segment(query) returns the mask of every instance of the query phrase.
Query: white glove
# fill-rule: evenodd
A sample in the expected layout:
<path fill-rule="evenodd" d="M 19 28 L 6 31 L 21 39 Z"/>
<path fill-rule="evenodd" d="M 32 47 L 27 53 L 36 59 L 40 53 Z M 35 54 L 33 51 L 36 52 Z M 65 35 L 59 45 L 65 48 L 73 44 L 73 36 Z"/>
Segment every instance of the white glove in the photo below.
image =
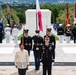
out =
<path fill-rule="evenodd" d="M 54 65 L 54 62 L 52 62 L 52 65 Z"/>

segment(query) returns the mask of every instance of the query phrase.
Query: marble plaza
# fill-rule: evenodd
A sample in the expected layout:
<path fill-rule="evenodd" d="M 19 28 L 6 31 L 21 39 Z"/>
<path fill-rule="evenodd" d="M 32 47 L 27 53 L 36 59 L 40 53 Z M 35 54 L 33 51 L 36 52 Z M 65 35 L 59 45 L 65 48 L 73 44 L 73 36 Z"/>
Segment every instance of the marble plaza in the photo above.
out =
<path fill-rule="evenodd" d="M 59 62 L 61 65 L 62 66 L 57 65 L 59 64 L 53 65 L 52 75 L 65 75 L 63 74 L 68 75 L 76 75 L 76 63 L 75 65 L 76 61 L 76 44 L 72 43 L 74 42 L 72 40 L 70 44 L 68 44 L 64 41 L 61 45 L 57 40 L 56 47 L 56 51 L 55 49 L 56 55 L 56 57 L 55 62 Z M 14 44 L 14 42 L 12 40 L 10 44 L 6 44 L 4 39 L 3 44 L 0 44 L 0 63 L 3 62 L 14 62 L 14 60 L 15 52 L 19 50 L 18 44 L 19 42 L 19 40 L 17 44 Z M 5 64 L 5 66 L 0 64 L 0 75 L 18 75 L 17 70 L 14 65 Z M 42 63 L 39 71 L 35 71 L 34 62 L 34 60 L 33 51 L 31 50 L 30 58 L 29 59 L 30 63 L 34 63 L 29 66 L 29 70 L 27 70 L 27 75 L 32 75 L 30 74 L 37 75 L 42 75 Z M 66 66 L 65 63 L 63 66 L 62 63 L 63 61 L 64 63 L 68 62 Z M 74 65 L 72 67 L 72 63 L 73 61 Z M 71 62 L 71 65 L 68 64 Z"/>

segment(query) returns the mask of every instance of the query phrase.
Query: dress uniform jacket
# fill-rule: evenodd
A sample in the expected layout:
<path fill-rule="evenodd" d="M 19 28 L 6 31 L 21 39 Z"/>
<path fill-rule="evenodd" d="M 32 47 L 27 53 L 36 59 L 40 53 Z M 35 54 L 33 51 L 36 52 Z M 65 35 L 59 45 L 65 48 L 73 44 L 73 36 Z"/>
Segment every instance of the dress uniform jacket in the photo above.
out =
<path fill-rule="evenodd" d="M 56 43 L 55 37 L 53 35 L 49 35 L 50 39 L 50 42 L 49 42 L 53 47 L 53 51 L 54 51 L 55 51 Z M 55 57 L 55 54 L 53 54 L 54 56 L 52 57 Z M 46 36 L 45 34 L 44 38 Z M 52 52 L 54 53 L 55 53 L 55 52 Z"/>
<path fill-rule="evenodd" d="M 13 28 L 12 31 L 12 35 L 14 39 L 14 43 L 17 43 L 18 39 L 18 32 L 19 32 L 17 28 Z"/>
<path fill-rule="evenodd" d="M 54 50 L 56 45 L 55 37 L 52 35 L 50 35 L 50 44 L 52 44 L 53 48 Z"/>
<path fill-rule="evenodd" d="M 25 44 L 24 45 L 24 49 L 29 50 L 33 49 L 32 48 L 32 38 L 29 36 L 25 37 L 27 36 L 23 36 L 21 39 L 21 43 Z"/>
<path fill-rule="evenodd" d="M 43 44 L 41 54 L 41 58 L 43 63 L 47 62 L 47 64 L 48 64 L 52 63 L 52 59 L 55 59 L 55 54 L 54 56 L 55 53 L 53 52 L 55 52 L 52 45 L 51 44 L 47 45 Z M 47 60 L 49 61 L 46 61 Z"/>
<path fill-rule="evenodd" d="M 5 30 L 5 34 L 9 34 L 10 36 L 11 32 L 11 28 L 10 27 L 6 27 Z"/>
<path fill-rule="evenodd" d="M 18 34 L 19 30 L 17 28 L 13 28 L 12 31 L 12 35 L 14 36 L 18 36 Z"/>
<path fill-rule="evenodd" d="M 9 43 L 10 41 L 11 29 L 10 27 L 6 27 L 5 30 L 5 31 L 6 43 Z"/>
<path fill-rule="evenodd" d="M 71 28 L 66 28 L 65 32 L 66 36 L 71 36 Z"/>
<path fill-rule="evenodd" d="M 63 27 L 59 27 L 57 30 L 57 35 L 64 35 L 64 28 Z"/>
<path fill-rule="evenodd" d="M 76 26 L 72 29 L 72 33 L 75 38 L 76 36 Z"/>
<path fill-rule="evenodd" d="M 29 57 L 28 59 L 28 54 L 27 50 L 23 50 L 25 51 L 20 51 L 16 52 L 15 57 L 15 64 L 19 69 L 23 69 L 27 68 Z"/>
<path fill-rule="evenodd" d="M 42 45 L 43 41 L 43 38 L 40 36 L 35 36 L 37 35 L 33 36 L 32 38 L 34 41 L 33 50 L 36 51 L 41 50 Z"/>
<path fill-rule="evenodd" d="M 54 51 L 55 52 L 52 45 L 50 44 L 47 45 L 43 44 L 42 49 L 41 55 L 41 59 L 43 64 L 43 75 L 46 75 L 46 70 L 48 70 L 48 75 L 51 75 L 52 68 L 52 64 L 54 58 L 55 59 L 54 55 L 55 57 L 54 53 L 55 55 Z"/>

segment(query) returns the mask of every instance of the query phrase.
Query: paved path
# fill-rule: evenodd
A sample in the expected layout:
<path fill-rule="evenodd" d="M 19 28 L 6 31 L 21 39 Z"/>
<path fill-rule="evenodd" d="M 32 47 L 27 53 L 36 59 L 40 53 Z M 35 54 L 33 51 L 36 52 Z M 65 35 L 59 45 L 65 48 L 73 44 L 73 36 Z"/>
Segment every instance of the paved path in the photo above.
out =
<path fill-rule="evenodd" d="M 64 41 L 62 44 L 57 41 L 56 44 L 56 51 L 55 49 L 56 54 L 56 58 L 55 62 L 76 62 L 76 44 L 72 43 L 74 42 L 72 40 L 70 44 L 68 44 Z M 4 40 L 2 44 L 0 44 L 0 62 L 14 62 L 14 56 L 17 50 L 18 51 L 19 50 L 18 45 L 18 44 L 14 44 L 13 40 L 12 42 L 11 40 L 10 44 L 6 44 L 6 43 Z M 53 66 L 52 75 L 76 75 L 76 66 L 71 66 L 73 65 L 69 66 Z M 17 69 L 13 66 L 0 66 L 0 75 L 19 75 L 17 73 Z M 34 64 L 32 67 L 30 64 L 29 69 L 27 72 L 27 75 L 42 75 L 42 65 L 39 71 L 35 71 L 34 68 L 35 70 Z M 33 50 L 32 52 L 31 50 L 31 55 L 29 59 L 31 61 L 29 62 L 34 62 Z M 1 52 L 4 51 L 6 52 Z M 19 43 L 19 41 L 17 42 Z"/>
<path fill-rule="evenodd" d="M 56 51 L 56 57 L 55 62 L 64 62 L 62 63 L 67 62 L 74 62 L 75 64 L 76 60 L 76 44 L 72 43 L 74 42 L 72 40 L 71 43 L 67 44 L 66 41 L 63 41 L 63 43 L 59 43 L 59 41 L 57 41 L 56 44 L 56 48 L 55 53 Z M 5 41 L 4 39 L 2 44 L 0 44 L 0 62 L 14 62 L 14 58 L 16 51 L 18 51 L 19 50 L 18 45 L 20 41 L 19 40 L 17 44 L 15 44 L 12 39 L 11 41 L 8 45 Z M 72 66 L 72 63 L 71 66 L 53 66 L 52 75 L 76 75 L 76 66 Z M 13 66 L 0 66 L 0 75 L 18 75 L 17 69 Z M 27 70 L 27 75 L 42 75 L 42 66 L 41 66 L 39 71 L 35 71 L 35 69 L 34 71 L 35 67 L 30 65 L 29 68 L 28 72 Z M 29 60 L 30 62 L 34 62 L 33 50 L 32 52 L 31 50 L 31 56 L 30 54 Z M 52 32 L 56 34 L 56 32 L 52 30 Z M 20 35 L 22 32 L 23 31 L 20 31 Z"/>

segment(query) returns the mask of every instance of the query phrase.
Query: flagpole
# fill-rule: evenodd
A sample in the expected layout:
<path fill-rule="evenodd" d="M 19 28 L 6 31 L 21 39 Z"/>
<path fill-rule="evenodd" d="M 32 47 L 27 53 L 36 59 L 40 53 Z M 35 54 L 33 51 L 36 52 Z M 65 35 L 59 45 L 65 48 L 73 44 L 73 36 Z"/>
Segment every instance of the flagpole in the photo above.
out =
<path fill-rule="evenodd" d="M 38 30 L 38 20 L 37 11 L 36 14 L 36 30 Z"/>
<path fill-rule="evenodd" d="M 40 9 L 39 1 L 37 0 L 36 1 L 36 30 L 40 29 L 38 30 L 43 31 L 42 22 L 42 15 Z M 39 27 L 39 28 L 38 29 L 38 27 Z"/>
<path fill-rule="evenodd" d="M 47 24 L 46 26 L 46 36 L 47 34 Z"/>

